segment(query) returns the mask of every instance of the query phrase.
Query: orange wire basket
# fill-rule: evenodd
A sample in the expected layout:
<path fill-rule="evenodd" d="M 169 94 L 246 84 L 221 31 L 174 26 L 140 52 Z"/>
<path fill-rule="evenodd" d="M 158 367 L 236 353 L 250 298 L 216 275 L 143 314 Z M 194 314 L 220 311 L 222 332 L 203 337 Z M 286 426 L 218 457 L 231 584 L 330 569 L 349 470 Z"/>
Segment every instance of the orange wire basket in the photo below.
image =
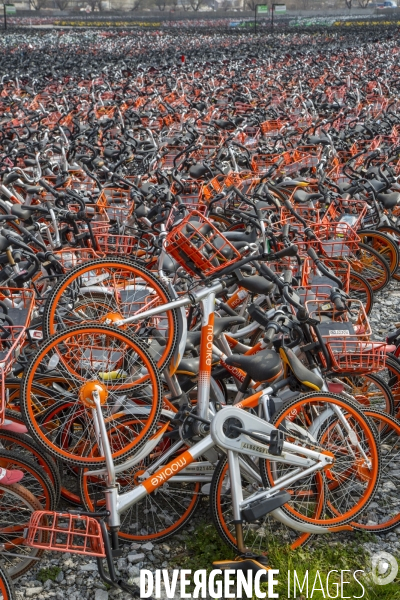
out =
<path fill-rule="evenodd" d="M 386 359 L 386 344 L 381 342 L 364 342 L 357 340 L 349 340 L 333 340 L 326 343 L 326 346 L 331 359 L 331 370 L 336 372 L 349 373 L 355 373 L 359 374 L 379 371 L 385 369 Z"/>
<path fill-rule="evenodd" d="M 345 223 L 353 229 L 356 230 L 361 227 L 361 223 L 367 213 L 368 205 L 365 201 L 357 200 L 346 200 L 339 198 L 333 201 L 329 206 L 324 215 L 321 222 L 324 223 L 334 222 L 341 223 Z"/>
<path fill-rule="evenodd" d="M 57 260 L 63 267 L 66 272 L 70 270 L 76 266 L 88 261 L 94 260 L 99 257 L 99 254 L 95 252 L 95 250 L 91 248 L 65 248 L 54 253 L 54 255 Z"/>
<path fill-rule="evenodd" d="M 319 321 L 318 329 L 324 341 L 331 360 L 331 370 L 337 372 L 364 373 L 378 371 L 385 368 L 386 356 L 386 343 L 370 341 L 372 331 L 364 307 L 360 301 L 351 299 L 346 303 L 349 310 L 345 312 L 338 311 L 333 304 L 325 299 L 313 299 L 304 303 L 309 311 L 310 317 Z M 326 366 L 326 360 L 321 353 L 321 361 Z"/>
<path fill-rule="evenodd" d="M 312 258 L 306 257 L 302 266 L 302 274 L 301 285 L 313 287 L 321 285 L 321 282 L 326 280 L 326 277 L 319 272 L 318 268 L 311 259 Z M 345 293 L 349 293 L 350 283 L 350 278 L 351 266 L 347 261 L 341 260 L 332 260 L 334 259 L 327 260 L 321 259 L 333 272 L 337 276 L 340 278 L 343 284 L 343 290 Z M 337 285 L 332 279 L 331 287 L 337 287 Z M 328 286 L 328 282 L 322 284 Z"/>
<path fill-rule="evenodd" d="M 117 221 L 121 223 L 127 220 L 131 216 L 134 209 L 134 201 L 130 199 L 130 192 L 119 188 L 105 188 L 103 191 L 106 202 L 105 207 L 105 211 L 108 217 L 112 221 Z"/>
<path fill-rule="evenodd" d="M 195 201 L 195 197 L 190 202 L 191 196 L 187 197 L 181 197 L 184 206 L 174 205 L 171 210 L 168 218 L 166 224 L 166 230 L 169 231 L 176 221 L 178 221 L 183 217 L 196 211 L 202 214 L 202 215 L 206 215 L 208 208 L 206 204 L 201 204 Z"/>
<path fill-rule="evenodd" d="M 25 541 L 25 545 L 51 551 L 66 552 L 104 558 L 105 554 L 104 543 L 100 523 L 93 517 L 74 515 L 66 513 L 58 513 L 54 511 L 35 511 L 31 517 Z"/>
<path fill-rule="evenodd" d="M 102 232 L 100 233 L 94 233 L 94 237 L 96 242 L 96 251 L 101 252 L 107 255 L 121 255 L 121 256 L 133 254 L 138 245 L 138 238 L 131 235 L 125 235 L 106 232 Z"/>
<path fill-rule="evenodd" d="M 166 236 L 166 250 L 186 271 L 195 276 L 208 277 L 216 273 L 220 270 L 234 263 L 242 257 L 237 250 L 204 215 L 197 211 L 189 215 Z"/>

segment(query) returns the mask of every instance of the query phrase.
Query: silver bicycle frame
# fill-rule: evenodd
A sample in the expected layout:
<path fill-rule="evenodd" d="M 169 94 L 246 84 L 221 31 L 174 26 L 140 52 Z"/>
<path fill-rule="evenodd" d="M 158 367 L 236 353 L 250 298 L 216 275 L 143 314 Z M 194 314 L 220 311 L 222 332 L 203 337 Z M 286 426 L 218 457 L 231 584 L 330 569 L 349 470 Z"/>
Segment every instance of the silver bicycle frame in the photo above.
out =
<path fill-rule="evenodd" d="M 212 418 L 210 434 L 170 462 L 162 467 L 133 489 L 120 495 L 116 478 L 116 472 L 110 447 L 98 392 L 93 392 L 98 433 L 106 462 L 106 470 L 86 472 L 85 476 L 101 474 L 105 476 L 107 487 L 105 491 L 106 507 L 109 512 L 108 525 L 115 527 L 120 527 L 120 515 L 147 495 L 181 472 L 197 459 L 217 445 L 227 452 L 231 481 L 235 490 L 232 497 L 234 514 L 239 515 L 241 510 L 250 503 L 274 496 L 279 491 L 308 474 L 328 468 L 334 460 L 328 455 L 286 442 L 284 442 L 282 456 L 270 455 L 268 444 L 271 432 L 276 429 L 264 420 L 235 407 L 225 407 Z M 243 501 L 240 475 L 240 454 L 293 465 L 299 468 L 285 476 L 281 477 L 272 487 L 254 493 Z M 334 530 L 317 525 L 301 523 L 292 519 L 277 509 L 272 514 L 280 521 L 297 530 L 312 533 L 323 533 Z M 232 418 L 241 422 L 244 429 L 249 430 L 266 439 L 264 444 L 255 440 L 241 432 L 236 439 L 228 438 L 224 432 L 224 426 L 227 420 Z M 163 427 L 145 446 L 139 454 L 129 461 L 130 466 L 139 462 L 158 444 L 165 430 Z M 123 470 L 127 465 L 120 465 L 118 471 Z"/>

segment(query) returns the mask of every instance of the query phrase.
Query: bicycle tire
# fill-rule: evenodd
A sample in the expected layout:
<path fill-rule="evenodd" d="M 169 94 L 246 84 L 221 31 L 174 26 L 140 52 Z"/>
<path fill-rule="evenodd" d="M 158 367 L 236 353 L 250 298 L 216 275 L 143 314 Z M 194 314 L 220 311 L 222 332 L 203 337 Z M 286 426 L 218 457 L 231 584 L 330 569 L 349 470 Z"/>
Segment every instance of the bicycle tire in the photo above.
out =
<path fill-rule="evenodd" d="M 12 581 L 7 572 L 1 560 L 0 562 L 0 600 L 16 600 L 15 589 Z"/>
<path fill-rule="evenodd" d="M 346 260 L 350 263 L 352 270 L 360 274 L 366 279 L 373 289 L 374 293 L 385 289 L 390 281 L 390 269 L 384 258 L 375 250 L 371 247 L 362 243 L 358 243 L 358 249 L 353 256 L 346 257 Z"/>
<path fill-rule="evenodd" d="M 371 373 L 365 374 L 339 373 L 336 376 L 343 381 L 347 385 L 352 389 L 346 391 L 364 408 L 367 409 L 380 410 L 389 415 L 394 415 L 394 399 L 392 394 L 390 388 L 384 380 L 377 375 Z M 370 391 L 371 384 L 382 391 L 380 392 Z"/>
<path fill-rule="evenodd" d="M 141 501 L 131 507 L 121 515 L 121 525 L 118 532 L 120 538 L 127 541 L 143 543 L 154 540 L 159 541 L 167 539 L 182 529 L 194 515 L 197 509 L 201 495 L 200 482 L 175 482 L 171 479 L 165 489 L 163 486 L 154 492 L 145 496 Z M 87 510 L 96 511 L 105 509 L 104 481 L 94 476 L 85 476 L 84 469 L 81 469 L 80 480 L 80 493 Z M 139 484 L 138 476 L 146 471 L 151 465 L 151 459 L 147 457 L 133 467 L 117 474 L 117 479 L 121 494 L 132 489 Z M 160 441 L 159 447 L 152 451 L 158 459 L 166 441 L 168 444 L 168 438 Z M 168 461 L 183 452 L 184 448 L 180 447 L 177 454 L 168 457 Z M 168 419 L 163 416 L 158 423 L 163 426 Z"/>
<path fill-rule="evenodd" d="M 24 420 L 33 439 L 50 454 L 76 466 L 93 466 L 105 464 L 104 456 L 91 457 L 89 452 L 94 442 L 92 409 L 83 395 L 89 382 L 91 388 L 94 379 L 99 385 L 98 376 L 102 379 L 101 387 L 104 400 L 102 406 L 108 428 L 114 460 L 116 464 L 137 452 L 151 435 L 160 413 L 162 405 L 162 387 L 160 375 L 155 363 L 137 338 L 121 330 L 106 326 L 90 325 L 86 327 L 74 327 L 50 337 L 39 349 L 24 372 L 21 397 Z M 48 364 L 50 356 L 56 356 L 57 363 L 51 371 L 55 376 L 64 379 L 65 391 L 60 385 L 61 391 L 53 390 L 53 396 L 42 399 L 33 392 L 36 373 L 40 379 L 42 364 Z M 139 409 L 146 414 L 146 423 L 140 433 L 123 429 L 123 417 L 138 404 L 132 402 L 134 395 L 141 405 Z M 105 366 L 107 380 L 99 376 Z M 112 372 L 117 373 L 118 381 L 110 377 Z M 117 366 L 117 372 L 110 369 L 112 365 Z M 123 403 L 129 402 L 127 409 Z M 135 379 L 137 372 L 140 379 Z M 98 349 L 93 350 L 94 343 Z"/>
<path fill-rule="evenodd" d="M 24 530 L 28 525 L 32 513 L 42 509 L 41 505 L 25 487 L 19 484 L 14 484 L 7 486 L 0 484 L 0 541 L 5 547 L 1 555 L 3 563 L 9 577 L 14 580 L 20 577 L 28 571 L 32 566 L 37 564 L 37 559 L 43 555 L 44 550 L 36 548 L 29 547 L 24 544 L 24 538 L 23 534 Z M 22 557 L 18 562 L 18 556 L 7 556 L 7 550 Z M 47 540 L 47 532 L 40 532 L 41 539 Z M 18 505 L 21 509 L 17 515 Z"/>
<path fill-rule="evenodd" d="M 281 546 L 287 545 L 293 550 L 302 546 L 308 542 L 313 535 L 309 533 L 303 533 L 290 528 L 277 521 L 272 515 L 267 515 L 258 521 L 255 528 L 255 524 L 242 523 L 245 546 L 257 554 L 265 554 L 272 542 Z M 232 499 L 228 489 L 224 491 L 224 482 L 228 472 L 228 464 L 226 456 L 219 461 L 214 473 L 210 491 L 210 504 L 212 519 L 218 533 L 224 542 L 234 550 L 238 551 L 235 528 L 231 511 Z M 315 508 L 315 515 L 320 515 L 324 510 L 325 492 L 319 495 Z M 325 490 L 322 477 L 318 479 L 322 486 L 321 490 Z"/>
<path fill-rule="evenodd" d="M 377 228 L 377 230 L 390 235 L 393 239 L 394 243 L 396 244 L 400 254 L 400 246 L 399 248 L 400 240 L 400 229 L 394 226 L 382 225 Z M 396 281 L 400 281 L 400 266 L 392 274 L 392 278 L 396 280 Z"/>
<path fill-rule="evenodd" d="M 377 251 L 380 255 L 384 257 L 389 266 L 391 274 L 392 275 L 396 272 L 399 266 L 400 255 L 398 247 L 394 241 L 381 230 L 362 229 L 357 231 L 357 235 L 361 238 L 362 242 L 368 245 L 371 245 L 373 249 Z"/>
<path fill-rule="evenodd" d="M 282 427 L 285 418 L 296 423 L 302 427 L 308 428 L 313 421 L 310 417 L 321 416 L 323 411 L 318 411 L 318 403 L 322 402 L 328 418 L 319 424 L 319 429 L 314 435 L 325 450 L 329 446 L 335 457 L 335 461 L 329 469 L 329 481 L 324 472 L 324 477 L 327 482 L 327 507 L 330 514 L 324 513 L 317 519 L 308 517 L 305 510 L 305 514 L 300 513 L 289 502 L 281 508 L 295 519 L 328 527 L 343 525 L 355 519 L 371 502 L 379 482 L 380 472 L 380 450 L 376 433 L 363 413 L 362 409 L 357 403 L 330 393 L 314 393 L 299 396 L 285 403 L 284 407 L 272 417 L 271 422 L 276 427 Z M 333 404 L 346 411 L 356 428 L 357 442 L 363 442 L 371 462 L 371 473 L 369 477 L 361 453 L 356 461 L 355 444 L 352 449 L 353 454 L 349 455 L 347 464 L 345 452 L 338 454 L 338 430 L 336 417 L 329 418 L 333 413 L 331 408 Z M 351 486 L 351 476 L 356 478 L 362 472 L 366 485 L 362 493 L 362 499 L 356 501 L 356 496 L 349 492 L 347 498 L 356 504 L 350 509 L 348 504 L 344 507 L 344 511 L 340 513 L 344 500 L 343 485 Z M 274 465 L 276 476 L 272 475 L 270 462 L 262 460 L 260 464 L 260 471 L 265 485 L 272 485 L 281 472 Z M 334 491 L 341 488 L 343 493 L 335 495 Z M 308 404 L 314 410 L 305 412 Z M 332 433 L 332 442 L 326 437 Z M 357 480 L 358 492 L 361 484 Z M 336 460 L 336 456 L 340 456 L 340 461 Z M 291 483 L 291 490 L 295 489 Z"/>
<path fill-rule="evenodd" d="M 400 485 L 400 481 L 396 478 L 392 476 L 393 464 L 400 459 L 400 421 L 389 415 L 381 411 L 375 410 L 364 409 L 364 413 L 372 422 L 375 426 L 380 443 L 383 449 L 382 456 L 382 474 L 381 481 L 374 499 L 374 505 L 371 509 L 372 513 L 367 509 L 359 518 L 356 522 L 351 522 L 351 525 L 355 530 L 366 531 L 373 533 L 386 533 L 397 527 L 400 521 L 400 505 L 393 502 L 393 498 L 399 499 Z M 378 518 L 377 509 L 385 518 L 377 524 L 372 520 Z M 388 482 L 390 482 L 391 486 L 389 491 Z"/>
<path fill-rule="evenodd" d="M 42 510 L 55 510 L 57 505 L 57 500 L 54 488 L 50 479 L 45 470 L 25 455 L 13 451 L 0 449 L 0 466 L 8 470 L 12 470 L 16 469 L 20 470 L 24 473 L 23 484 L 25 488 L 29 490 L 36 499 L 40 502 Z"/>
<path fill-rule="evenodd" d="M 134 282 L 144 280 L 157 298 L 161 305 L 172 301 L 171 295 L 163 283 L 152 273 L 143 267 L 127 259 L 116 258 L 114 259 L 99 259 L 87 262 L 74 268 L 54 286 L 49 294 L 44 307 L 43 316 L 43 333 L 46 338 L 56 333 L 56 312 L 61 304 L 63 295 L 71 297 L 77 292 L 73 289 L 73 285 L 79 285 L 78 280 L 92 272 L 96 272 L 99 279 L 103 276 L 110 278 L 113 271 L 129 273 Z M 163 369 L 173 355 L 178 338 L 178 322 L 176 310 L 171 309 L 157 317 L 159 327 L 163 320 L 166 327 L 164 339 L 166 344 L 163 350 L 159 350 L 160 346 L 152 342 L 157 338 L 146 332 L 146 339 L 154 352 L 161 354 L 155 358 L 159 369 Z M 114 295 L 109 294 L 107 308 L 99 315 L 95 316 L 96 321 L 105 314 L 111 312 L 116 312 L 122 305 L 115 302 Z M 135 300 L 135 296 L 130 298 L 125 310 L 129 310 L 129 306 L 137 306 L 142 304 L 143 298 Z M 141 324 L 128 326 L 128 331 L 134 333 L 140 329 Z M 89 297 L 99 302 L 99 293 L 91 291 Z M 72 325 L 75 317 L 71 310 L 69 317 Z M 79 315 L 81 325 L 84 317 Z M 64 310 L 69 310 L 65 303 Z M 104 303 L 104 294 L 101 299 Z"/>
<path fill-rule="evenodd" d="M 350 272 L 350 279 L 349 294 L 351 298 L 357 299 L 361 301 L 367 315 L 371 314 L 374 304 L 374 292 L 372 287 L 366 278 L 360 274 L 355 272 L 352 269 Z"/>

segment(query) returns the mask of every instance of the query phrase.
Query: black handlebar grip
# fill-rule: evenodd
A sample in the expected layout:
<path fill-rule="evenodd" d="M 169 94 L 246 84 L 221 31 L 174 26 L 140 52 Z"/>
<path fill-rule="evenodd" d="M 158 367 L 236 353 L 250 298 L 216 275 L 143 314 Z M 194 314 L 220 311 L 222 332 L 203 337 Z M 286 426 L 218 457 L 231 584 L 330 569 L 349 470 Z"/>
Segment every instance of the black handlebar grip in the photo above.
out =
<path fill-rule="evenodd" d="M 279 251 L 275 253 L 274 254 L 274 259 L 278 259 L 286 257 L 293 257 L 297 255 L 298 251 L 298 246 L 294 244 L 290 246 Z"/>
<path fill-rule="evenodd" d="M 344 303 L 341 295 L 339 291 L 334 288 L 331 293 L 330 298 L 331 296 L 331 300 L 334 304 L 336 309 L 340 312 L 344 312 L 346 309 L 346 307 Z"/>
<path fill-rule="evenodd" d="M 307 251 L 308 256 L 315 262 L 319 261 L 319 258 L 316 252 L 313 248 L 308 248 Z"/>
<path fill-rule="evenodd" d="M 49 254 L 47 257 L 47 259 L 51 264 L 59 266 L 59 262 L 53 254 Z"/>
<path fill-rule="evenodd" d="M 7 214 L 3 215 L 0 214 L 0 221 L 12 221 L 17 219 L 18 217 L 16 216 Z"/>
<path fill-rule="evenodd" d="M 277 332 L 277 330 L 276 326 L 270 326 L 266 331 L 264 336 L 264 340 L 266 343 L 270 343 Z"/>
<path fill-rule="evenodd" d="M 291 284 L 293 275 L 291 270 L 290 269 L 286 269 L 284 272 L 284 277 L 283 279 L 285 284 Z"/>
<path fill-rule="evenodd" d="M 288 237 L 289 232 L 290 230 L 290 226 L 289 224 L 285 224 L 282 229 L 282 238 L 287 237 Z"/>
<path fill-rule="evenodd" d="M 294 211 L 293 205 L 292 204 L 288 198 L 285 198 L 284 201 L 285 206 L 287 207 L 290 212 Z"/>

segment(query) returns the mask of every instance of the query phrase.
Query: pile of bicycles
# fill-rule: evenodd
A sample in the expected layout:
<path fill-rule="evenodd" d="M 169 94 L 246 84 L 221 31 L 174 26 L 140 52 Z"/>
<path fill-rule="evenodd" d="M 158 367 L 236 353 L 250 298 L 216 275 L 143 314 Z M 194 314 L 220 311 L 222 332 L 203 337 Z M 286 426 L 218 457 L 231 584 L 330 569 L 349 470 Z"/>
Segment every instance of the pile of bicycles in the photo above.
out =
<path fill-rule="evenodd" d="M 95 556 L 101 577 L 108 585 L 136 594 L 138 590 L 121 579 L 114 566 L 122 542 L 160 541 L 184 528 L 204 496 L 208 496 L 215 529 L 239 557 L 234 561 L 217 561 L 218 568 L 265 570 L 269 544 L 301 546 L 313 535 L 346 530 L 387 532 L 399 525 L 400 508 L 387 493 L 385 482 L 398 457 L 400 426 L 400 329 L 385 342 L 376 340 L 369 319 L 375 295 L 400 279 L 400 120 L 397 34 L 385 32 L 378 42 L 367 33 L 338 36 L 277 35 L 265 38 L 265 47 L 253 36 L 215 36 L 212 52 L 204 47 L 209 37 L 142 34 L 136 37 L 86 33 L 28 35 L 31 53 L 10 53 L 15 74 L 2 76 L 0 87 L 0 390 L 0 594 L 13 599 L 12 582 L 36 564 L 46 549 Z M 76 507 L 57 511 L 61 498 Z M 62 64 L 57 56 L 62 50 L 67 58 Z M 14 33 L 8 47 L 19 41 Z"/>

